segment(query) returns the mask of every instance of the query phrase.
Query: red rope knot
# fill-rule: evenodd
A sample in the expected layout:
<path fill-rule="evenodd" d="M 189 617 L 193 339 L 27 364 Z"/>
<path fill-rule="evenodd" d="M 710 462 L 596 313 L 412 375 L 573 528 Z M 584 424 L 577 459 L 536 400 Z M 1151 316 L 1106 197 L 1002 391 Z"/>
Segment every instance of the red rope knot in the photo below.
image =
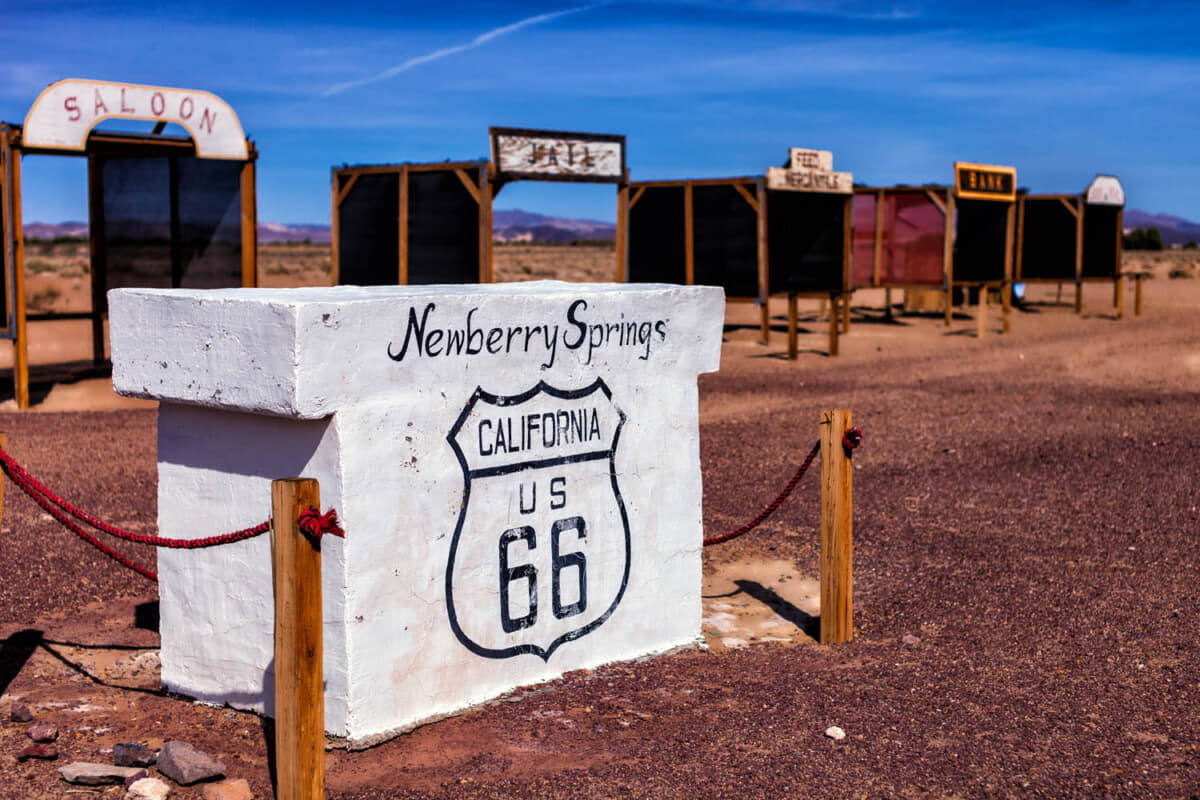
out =
<path fill-rule="evenodd" d="M 847 456 L 849 456 L 853 450 L 857 448 L 862 444 L 863 438 L 863 432 L 860 427 L 854 426 L 845 431 L 842 441 L 843 447 Z"/>
<path fill-rule="evenodd" d="M 329 534 L 344 538 L 345 534 L 339 523 L 336 510 L 330 509 L 321 515 L 316 508 L 310 506 L 301 512 L 298 519 L 298 525 L 301 532 L 313 542 L 319 544 L 323 534 Z"/>

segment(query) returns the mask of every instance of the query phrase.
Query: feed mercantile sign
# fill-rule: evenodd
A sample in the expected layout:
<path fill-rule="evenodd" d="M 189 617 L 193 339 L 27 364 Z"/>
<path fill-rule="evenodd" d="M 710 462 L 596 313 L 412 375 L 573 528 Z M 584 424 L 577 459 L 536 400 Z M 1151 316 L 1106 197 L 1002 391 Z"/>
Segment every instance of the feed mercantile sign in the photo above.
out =
<path fill-rule="evenodd" d="M 159 523 L 163 536 L 195 538 L 256 523 L 268 512 L 270 479 L 300 475 L 319 479 L 323 505 L 337 508 L 347 536 L 322 545 L 327 733 L 361 746 L 510 690 L 572 671 L 686 645 L 699 638 L 702 531 L 696 376 L 718 368 L 724 299 L 720 288 L 536 283 L 487 286 L 194 290 L 127 289 L 110 293 L 114 383 L 122 394 L 159 399 Z M 272 616 L 269 543 L 264 537 L 213 549 L 159 551 L 163 680 L 169 689 L 201 700 L 270 711 Z"/>

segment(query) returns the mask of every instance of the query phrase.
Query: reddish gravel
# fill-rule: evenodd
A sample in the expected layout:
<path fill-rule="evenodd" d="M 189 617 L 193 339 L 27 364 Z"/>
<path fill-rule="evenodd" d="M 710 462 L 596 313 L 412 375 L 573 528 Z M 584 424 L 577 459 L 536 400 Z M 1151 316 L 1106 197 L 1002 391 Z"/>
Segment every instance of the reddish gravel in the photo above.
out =
<path fill-rule="evenodd" d="M 1200 281 L 1150 281 L 1145 317 L 1117 323 L 1102 313 L 1077 317 L 1061 306 L 1015 314 L 1013 334 L 976 340 L 927 317 L 856 323 L 838 360 L 805 354 L 797 364 L 780 360 L 781 336 L 768 348 L 753 342 L 753 309 L 734 307 L 721 372 L 700 379 L 706 535 L 737 527 L 771 499 L 816 438 L 821 407 L 849 406 L 867 439 L 855 456 L 855 643 L 841 646 L 758 647 L 719 653 L 691 650 L 566 677 L 358 753 L 329 753 L 328 797 L 346 800 L 405 798 L 1053 797 L 1200 797 L 1200 419 Z M 29 629 L 93 644 L 153 645 L 153 634 L 133 625 L 135 603 L 153 599 L 153 589 L 59 529 L 9 484 L 4 514 L 0 679 L 10 684 L 0 706 L 0 797 L 59 798 L 53 763 L 15 763 L 25 726 L 8 723 L 8 698 L 18 696 L 63 732 L 57 744 L 67 757 L 96 761 L 113 742 L 181 737 L 219 757 L 265 797 L 271 792 L 262 725 L 255 717 L 149 693 L 106 689 L 30 645 Z M 63 494 L 114 522 L 151 521 L 155 504 L 154 417 L 152 411 L 5 416 L 12 454 Z M 708 559 L 787 558 L 816 575 L 817 483 L 809 477 L 763 530 L 708 551 Z M 824 325 L 809 321 L 804 347 L 822 348 Z M 94 706 L 84 714 L 50 706 L 55 699 Z M 841 743 L 822 735 L 831 724 L 847 730 Z M 189 786 L 172 797 L 199 798 L 200 788 Z"/>

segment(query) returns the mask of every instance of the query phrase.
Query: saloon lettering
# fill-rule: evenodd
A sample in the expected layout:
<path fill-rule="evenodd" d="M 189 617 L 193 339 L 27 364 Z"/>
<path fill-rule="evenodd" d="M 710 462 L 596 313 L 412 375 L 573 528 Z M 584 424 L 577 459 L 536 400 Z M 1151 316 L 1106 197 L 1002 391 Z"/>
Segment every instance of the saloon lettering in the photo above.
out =
<path fill-rule="evenodd" d="M 436 303 L 428 302 L 419 314 L 416 307 L 410 307 L 403 339 L 397 348 L 394 342 L 388 342 L 387 355 L 394 361 L 401 362 L 413 355 L 427 358 L 543 352 L 547 355 L 542 367 L 547 368 L 554 366 L 560 345 L 570 351 L 586 351 L 585 364 L 590 364 L 596 351 L 607 348 L 637 349 L 639 360 L 649 360 L 655 342 L 666 342 L 669 319 L 631 320 L 622 311 L 616 319 L 590 319 L 588 302 L 577 298 L 565 311 L 563 322 L 484 326 L 474 320 L 479 308 L 471 308 L 459 324 L 442 326 L 431 319 L 436 309 Z"/>
<path fill-rule="evenodd" d="M 177 119 L 187 122 L 197 115 L 197 103 L 191 95 L 184 95 L 176 101 L 173 96 L 169 102 L 167 95 L 160 91 L 153 91 L 143 106 L 126 93 L 130 87 L 109 86 L 103 87 L 92 87 L 92 97 L 82 99 L 76 94 L 63 98 L 63 106 L 68 121 L 77 122 L 86 114 L 93 119 L 115 116 L 139 118 L 154 118 Z M 217 111 L 204 104 L 200 109 L 197 125 L 201 131 L 212 134 L 218 119 Z"/>

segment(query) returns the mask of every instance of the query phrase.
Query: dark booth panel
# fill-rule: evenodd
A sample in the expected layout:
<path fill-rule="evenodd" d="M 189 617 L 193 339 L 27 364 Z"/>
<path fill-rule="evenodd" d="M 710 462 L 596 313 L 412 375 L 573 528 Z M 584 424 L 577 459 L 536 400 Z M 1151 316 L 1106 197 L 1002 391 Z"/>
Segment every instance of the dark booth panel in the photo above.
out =
<path fill-rule="evenodd" d="M 353 186 L 337 209 L 338 219 L 338 283 L 344 285 L 396 285 L 399 278 L 399 173 L 359 173 Z M 344 173 L 337 176 L 339 190 L 346 186 L 353 175 Z"/>
<path fill-rule="evenodd" d="M 181 267 L 180 286 L 187 288 L 224 288 L 242 286 L 241 162 L 178 156 L 175 161 L 178 172 L 178 206 Z"/>
<path fill-rule="evenodd" d="M 1008 203 L 958 198 L 956 213 L 957 236 L 954 249 L 953 280 L 958 283 L 1002 282 L 1005 277 L 1005 251 L 1006 247 Z"/>
<path fill-rule="evenodd" d="M 787 191 L 769 191 L 767 207 L 769 275 L 770 293 L 835 293 L 844 290 L 843 272 L 845 196 Z"/>
<path fill-rule="evenodd" d="M 742 298 L 756 298 L 760 296 L 758 268 L 758 215 L 745 198 L 733 185 L 702 184 L 693 186 L 693 284 L 723 286 L 727 297 Z M 754 184 L 742 184 L 752 197 L 757 189 Z"/>
<path fill-rule="evenodd" d="M 1036 198 L 1026 197 L 1023 202 L 1024 209 L 1021 221 L 1021 279 L 1038 280 L 1036 279 L 1074 281 L 1076 270 L 1077 219 L 1063 204 L 1059 198 Z"/>
<path fill-rule="evenodd" d="M 408 172 L 408 261 L 407 280 L 408 284 L 475 283 L 480 282 L 480 229 L 478 204 L 453 170 L 415 171 Z M 464 170 L 475 184 L 479 184 L 479 170 L 475 169 Z"/>
<path fill-rule="evenodd" d="M 1121 206 L 1087 205 L 1084 211 L 1084 243 L 1082 273 L 1084 277 L 1095 278 L 1115 277 L 1119 269 L 1118 259 L 1118 241 L 1121 234 Z"/>
<path fill-rule="evenodd" d="M 628 212 L 628 254 L 627 277 L 628 282 L 686 284 L 685 215 L 684 190 L 682 186 L 647 186 L 642 189 L 638 200 Z"/>
<path fill-rule="evenodd" d="M 877 193 L 855 193 L 853 202 L 852 275 L 852 286 L 864 287 L 873 285 L 874 277 L 875 233 L 875 219 L 877 203 Z"/>

